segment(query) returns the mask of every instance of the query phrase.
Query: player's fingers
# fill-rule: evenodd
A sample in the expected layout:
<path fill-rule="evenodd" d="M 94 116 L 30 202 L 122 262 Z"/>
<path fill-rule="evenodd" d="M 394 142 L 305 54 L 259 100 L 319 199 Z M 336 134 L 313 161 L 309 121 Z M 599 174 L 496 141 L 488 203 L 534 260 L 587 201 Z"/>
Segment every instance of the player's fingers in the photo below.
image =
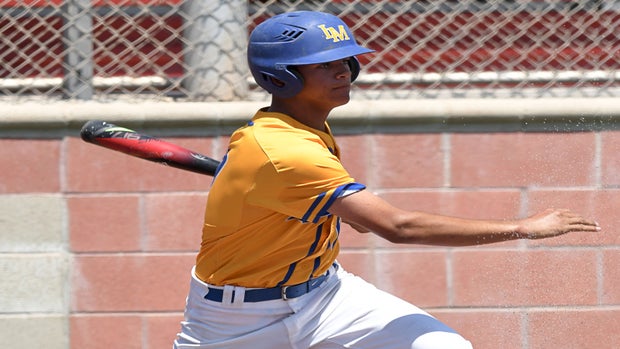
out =
<path fill-rule="evenodd" d="M 571 230 L 576 231 L 600 231 L 601 229 L 600 225 L 595 221 L 584 219 L 580 217 L 578 217 L 570 220 L 570 224 Z"/>
<path fill-rule="evenodd" d="M 577 225 L 571 225 L 571 230 L 574 231 L 593 232 L 600 231 L 601 229 L 601 227 L 597 225 L 575 224 Z"/>
<path fill-rule="evenodd" d="M 600 229 L 598 222 L 583 217 L 566 209 L 556 210 L 563 218 L 567 220 L 570 225 L 576 226 L 591 227 L 595 230 L 598 226 Z"/>

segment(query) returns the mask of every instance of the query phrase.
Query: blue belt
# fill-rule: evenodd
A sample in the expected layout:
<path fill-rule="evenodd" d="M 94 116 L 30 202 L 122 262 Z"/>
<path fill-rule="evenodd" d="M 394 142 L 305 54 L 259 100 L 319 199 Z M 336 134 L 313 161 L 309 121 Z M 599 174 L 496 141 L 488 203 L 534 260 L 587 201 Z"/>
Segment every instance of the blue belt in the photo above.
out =
<path fill-rule="evenodd" d="M 329 270 L 327 273 L 303 283 L 289 286 L 278 286 L 270 288 L 252 289 L 246 289 L 244 297 L 244 302 L 259 302 L 280 299 L 285 300 L 299 297 L 308 293 L 322 284 L 327 278 L 329 274 Z M 204 297 L 205 299 L 222 303 L 224 290 L 219 288 L 208 287 L 208 292 Z M 232 299 L 234 299 L 234 290 Z"/>

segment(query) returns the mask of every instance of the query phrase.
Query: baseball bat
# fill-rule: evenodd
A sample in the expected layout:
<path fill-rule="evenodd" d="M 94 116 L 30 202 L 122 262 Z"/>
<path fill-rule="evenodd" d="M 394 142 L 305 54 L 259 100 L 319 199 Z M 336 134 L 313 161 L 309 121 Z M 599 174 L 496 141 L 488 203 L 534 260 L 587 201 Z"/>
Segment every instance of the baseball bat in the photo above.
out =
<path fill-rule="evenodd" d="M 213 176 L 219 164 L 219 161 L 172 143 L 143 134 L 130 129 L 118 126 L 104 121 L 96 120 L 92 120 L 85 123 L 80 132 L 82 140 L 100 146 L 121 152 L 136 157 L 177 168 L 202 174 Z"/>

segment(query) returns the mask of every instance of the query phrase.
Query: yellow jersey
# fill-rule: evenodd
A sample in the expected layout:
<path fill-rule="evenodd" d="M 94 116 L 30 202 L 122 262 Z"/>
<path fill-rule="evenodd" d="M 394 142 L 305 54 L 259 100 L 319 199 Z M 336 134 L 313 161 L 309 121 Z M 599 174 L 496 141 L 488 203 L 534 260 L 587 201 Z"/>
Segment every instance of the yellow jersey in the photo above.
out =
<path fill-rule="evenodd" d="M 338 239 L 340 220 L 327 211 L 336 198 L 365 189 L 363 185 L 355 182 L 341 164 L 337 145 L 327 123 L 325 133 L 309 127 L 284 114 L 259 110 L 249 123 L 232 134 L 227 152 L 214 177 L 207 201 L 201 246 L 196 263 L 196 274 L 201 280 L 214 285 L 232 285 L 256 288 L 298 284 L 323 273 L 333 264 L 339 251 Z"/>

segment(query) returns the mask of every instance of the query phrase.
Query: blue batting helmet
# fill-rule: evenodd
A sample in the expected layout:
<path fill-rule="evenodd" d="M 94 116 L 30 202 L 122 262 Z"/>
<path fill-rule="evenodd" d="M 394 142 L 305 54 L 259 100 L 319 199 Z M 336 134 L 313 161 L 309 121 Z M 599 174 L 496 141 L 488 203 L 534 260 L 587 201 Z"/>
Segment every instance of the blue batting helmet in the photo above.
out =
<path fill-rule="evenodd" d="M 326 13 L 310 11 L 298 11 L 277 15 L 268 19 L 257 26 L 250 35 L 247 56 L 251 72 L 258 85 L 273 95 L 283 98 L 293 97 L 303 89 L 303 80 L 291 66 L 323 63 L 351 57 L 350 64 L 352 82 L 358 76 L 360 69 L 360 63 L 354 56 L 375 51 L 361 46 L 356 43 L 350 30 L 340 18 Z M 274 84 L 272 78 L 278 79 L 283 84 Z"/>

